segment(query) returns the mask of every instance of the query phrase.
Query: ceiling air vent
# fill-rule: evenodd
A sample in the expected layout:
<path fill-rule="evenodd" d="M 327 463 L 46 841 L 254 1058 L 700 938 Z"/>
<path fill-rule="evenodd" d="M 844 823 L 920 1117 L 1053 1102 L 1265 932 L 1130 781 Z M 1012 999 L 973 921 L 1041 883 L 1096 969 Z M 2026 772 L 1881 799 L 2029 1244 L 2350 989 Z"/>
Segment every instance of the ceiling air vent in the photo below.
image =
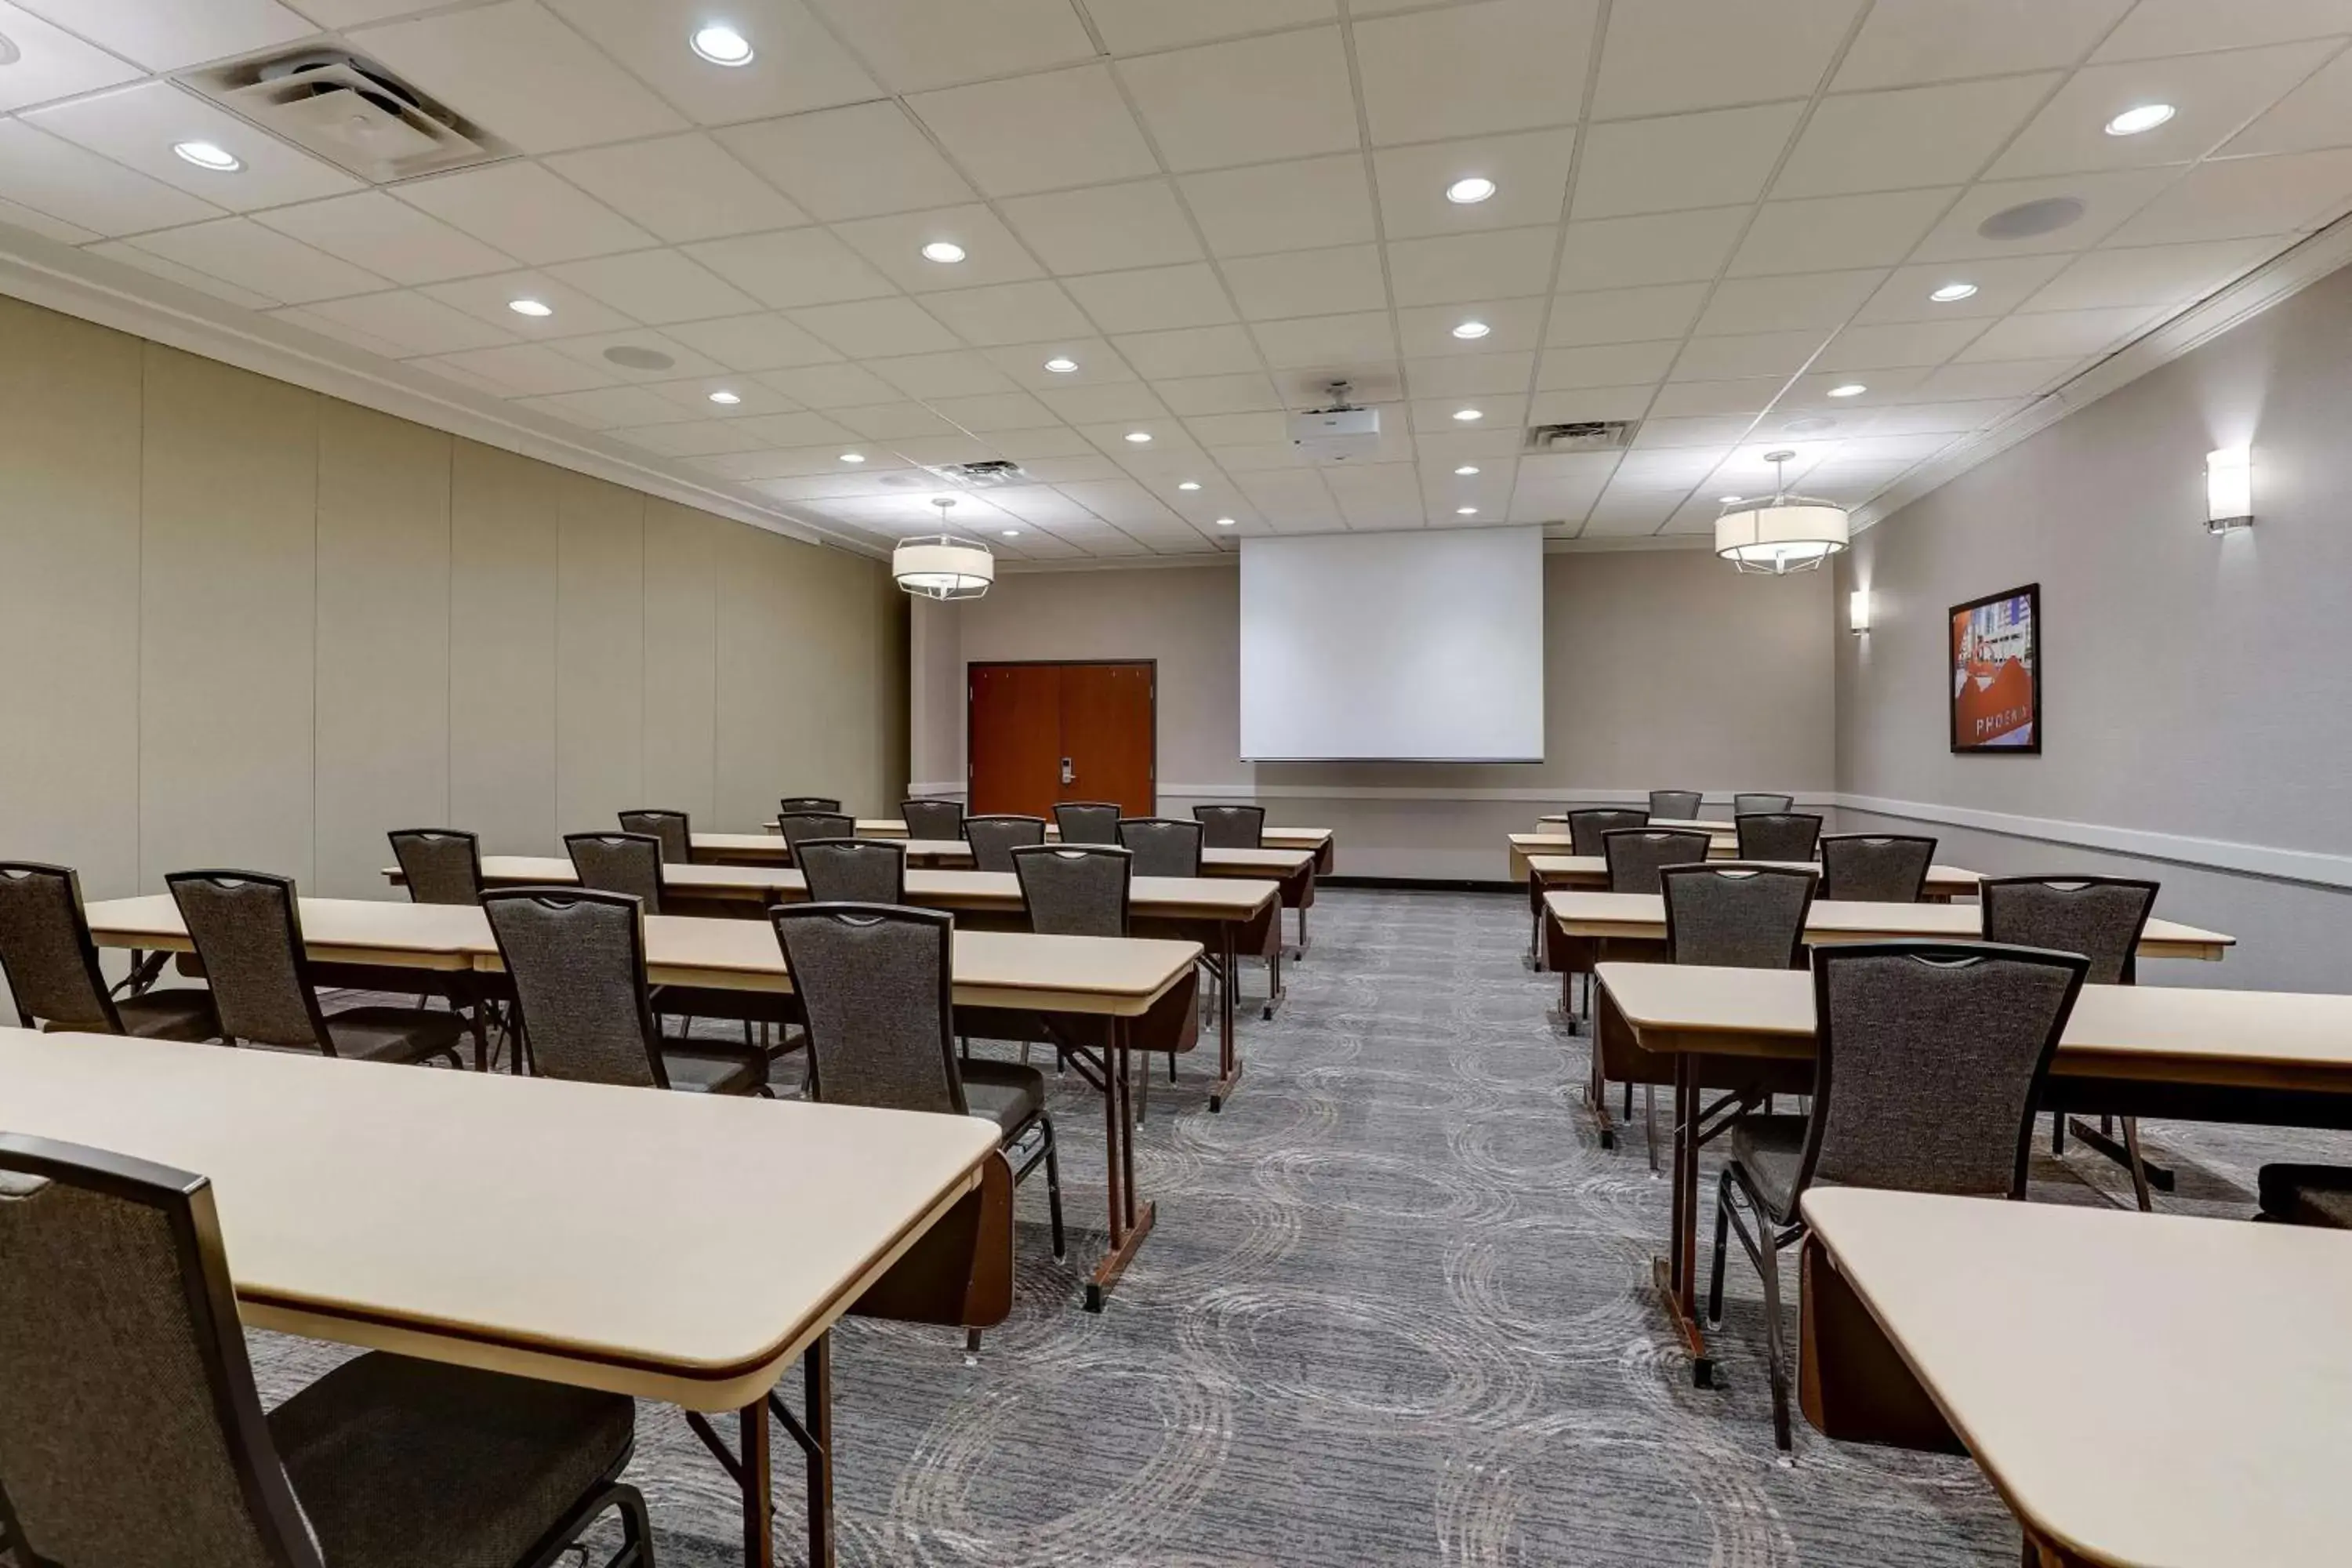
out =
<path fill-rule="evenodd" d="M 1528 428 L 1526 449 L 1530 453 L 1551 454 L 1601 452 L 1621 450 L 1629 447 L 1641 424 L 1639 420 L 1575 421 L 1538 426 Z"/>
<path fill-rule="evenodd" d="M 1003 459 L 992 459 L 963 464 L 941 466 L 929 469 L 934 474 L 951 482 L 976 488 L 997 487 L 1024 482 L 1026 479 L 1015 462 Z"/>
<path fill-rule="evenodd" d="M 386 68 L 347 50 L 310 48 L 192 72 L 186 82 L 257 126 L 375 184 L 514 157 L 516 150 L 404 83 Z"/>

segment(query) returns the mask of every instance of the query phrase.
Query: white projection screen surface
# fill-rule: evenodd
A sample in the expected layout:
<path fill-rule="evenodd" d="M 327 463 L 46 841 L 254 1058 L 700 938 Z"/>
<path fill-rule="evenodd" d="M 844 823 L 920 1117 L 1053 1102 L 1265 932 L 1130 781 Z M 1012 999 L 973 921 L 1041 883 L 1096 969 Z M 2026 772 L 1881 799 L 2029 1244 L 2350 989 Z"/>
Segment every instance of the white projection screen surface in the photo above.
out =
<path fill-rule="evenodd" d="M 1544 750 L 1543 555 L 1539 527 L 1244 538 L 1241 550 L 1240 750 L 1248 762 L 1368 760 L 1539 763 Z"/>

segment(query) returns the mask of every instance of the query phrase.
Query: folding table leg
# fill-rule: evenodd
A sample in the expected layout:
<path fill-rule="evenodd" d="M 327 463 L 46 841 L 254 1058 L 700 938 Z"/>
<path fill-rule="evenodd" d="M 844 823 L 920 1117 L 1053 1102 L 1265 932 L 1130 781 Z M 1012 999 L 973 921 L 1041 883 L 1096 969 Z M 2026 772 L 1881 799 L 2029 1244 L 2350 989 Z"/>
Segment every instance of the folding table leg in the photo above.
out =
<path fill-rule="evenodd" d="M 1112 1047 L 1106 1064 L 1106 1149 L 1109 1212 L 1109 1247 L 1087 1285 L 1086 1310 L 1097 1312 L 1155 1224 L 1155 1205 L 1138 1202 L 1134 1171 L 1131 1020 L 1122 1017 L 1115 1020 Z"/>

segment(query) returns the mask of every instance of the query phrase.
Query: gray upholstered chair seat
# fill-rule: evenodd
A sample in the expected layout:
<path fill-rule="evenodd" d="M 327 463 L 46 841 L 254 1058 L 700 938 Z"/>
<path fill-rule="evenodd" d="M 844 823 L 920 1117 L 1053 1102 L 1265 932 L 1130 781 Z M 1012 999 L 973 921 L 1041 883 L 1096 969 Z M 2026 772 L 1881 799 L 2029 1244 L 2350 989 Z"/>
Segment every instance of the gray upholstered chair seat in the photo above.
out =
<path fill-rule="evenodd" d="M 2331 1228 L 2352 1229 L 2352 1167 L 2299 1163 L 2273 1163 L 2259 1168 L 2257 1184 L 2263 1216 L 2285 1223 Z"/>
<path fill-rule="evenodd" d="M 961 1075 L 969 1114 L 995 1121 L 1003 1135 L 1008 1135 L 1042 1110 L 1045 1103 L 1045 1088 L 1042 1070 L 1019 1064 L 974 1059 L 961 1064 Z"/>
<path fill-rule="evenodd" d="M 288 1400 L 268 1416 L 269 1431 L 330 1568 L 513 1568 L 582 1496 L 624 1464 L 634 1440 L 634 1402 L 627 1397 L 377 1352 L 349 1362 Z"/>
<path fill-rule="evenodd" d="M 414 1063 L 445 1053 L 455 1053 L 466 1033 L 466 1022 L 456 1014 L 388 1005 L 355 1007 L 326 1016 L 325 1023 L 338 1056 L 362 1059 Z"/>
<path fill-rule="evenodd" d="M 697 1042 L 689 1047 L 666 1041 L 661 1055 L 672 1090 L 724 1094 L 749 1094 L 767 1080 L 768 1058 L 756 1047 L 730 1047 L 722 1042 Z"/>
<path fill-rule="evenodd" d="M 182 988 L 117 999 L 116 1008 L 127 1034 L 141 1037 L 200 1042 L 218 1039 L 219 1026 L 208 991 Z"/>
<path fill-rule="evenodd" d="M 1790 1215 L 1794 1190 L 1801 1163 L 1808 1123 L 1806 1117 L 1790 1115 L 1743 1116 L 1731 1131 L 1731 1155 L 1748 1170 L 1759 1194 L 1776 1220 L 1785 1221 Z"/>

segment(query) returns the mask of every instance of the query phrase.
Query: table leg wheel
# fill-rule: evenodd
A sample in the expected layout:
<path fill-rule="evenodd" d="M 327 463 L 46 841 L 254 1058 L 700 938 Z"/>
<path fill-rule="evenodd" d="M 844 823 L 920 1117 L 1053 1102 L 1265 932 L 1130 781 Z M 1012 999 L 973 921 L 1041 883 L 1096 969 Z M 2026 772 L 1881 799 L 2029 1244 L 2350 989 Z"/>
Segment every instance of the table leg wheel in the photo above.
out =
<path fill-rule="evenodd" d="M 1600 1142 L 1601 1149 L 1605 1151 L 1614 1150 L 1617 1142 L 1615 1133 L 1612 1131 L 1604 1130 L 1600 1134 Z"/>
<path fill-rule="evenodd" d="M 1692 1371 L 1694 1386 L 1702 1389 L 1716 1389 L 1724 1386 L 1717 1381 L 1715 1364 L 1710 1358 L 1701 1357 L 1693 1359 Z"/>

